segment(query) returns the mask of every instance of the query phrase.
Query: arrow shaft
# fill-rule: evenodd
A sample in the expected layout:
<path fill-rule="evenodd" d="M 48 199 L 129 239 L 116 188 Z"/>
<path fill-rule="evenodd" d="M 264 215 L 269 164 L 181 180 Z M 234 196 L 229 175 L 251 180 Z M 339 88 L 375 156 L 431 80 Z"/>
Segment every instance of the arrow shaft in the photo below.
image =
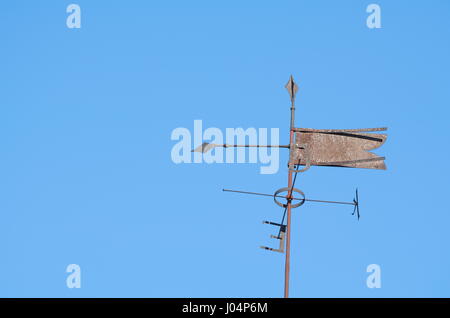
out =
<path fill-rule="evenodd" d="M 255 147 L 260 148 L 258 147 L 263 147 L 272 148 L 270 147 L 277 148 L 289 148 L 289 145 L 238 145 L 222 144 L 217 146 L 221 146 L 225 148 L 232 147 Z"/>

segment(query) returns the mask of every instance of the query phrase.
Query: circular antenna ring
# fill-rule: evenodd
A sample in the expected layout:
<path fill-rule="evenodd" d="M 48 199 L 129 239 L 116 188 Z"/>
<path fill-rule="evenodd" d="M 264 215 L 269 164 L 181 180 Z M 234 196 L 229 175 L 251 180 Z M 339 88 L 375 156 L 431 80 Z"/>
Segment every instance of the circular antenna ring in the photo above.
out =
<path fill-rule="evenodd" d="M 290 189 L 289 187 L 283 187 L 285 188 L 281 188 L 275 192 L 273 196 L 274 198 L 274 202 L 279 206 L 285 208 L 287 207 L 287 204 L 284 204 L 278 201 L 277 198 L 281 193 L 285 192 L 289 193 Z M 302 197 L 300 198 L 296 198 L 296 199 L 301 201 L 297 202 L 299 203 L 291 204 L 291 208 L 295 208 L 299 207 L 304 204 L 305 200 L 305 196 L 303 192 L 300 190 L 296 188 L 292 188 L 292 193 L 294 193 L 294 192 L 300 195 Z"/>

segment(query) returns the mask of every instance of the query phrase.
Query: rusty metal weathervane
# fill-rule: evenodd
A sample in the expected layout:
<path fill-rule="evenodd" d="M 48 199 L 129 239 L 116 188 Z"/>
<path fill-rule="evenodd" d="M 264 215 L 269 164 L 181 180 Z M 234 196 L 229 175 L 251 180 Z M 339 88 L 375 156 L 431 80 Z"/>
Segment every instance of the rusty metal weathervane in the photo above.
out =
<path fill-rule="evenodd" d="M 271 238 L 279 240 L 279 248 L 261 247 L 266 250 L 285 253 L 285 274 L 284 297 L 289 297 L 290 256 L 291 209 L 299 207 L 306 202 L 312 202 L 349 205 L 355 206 L 352 214 L 360 218 L 359 208 L 358 189 L 352 202 L 317 200 L 306 198 L 302 191 L 294 187 L 298 173 L 306 172 L 311 166 L 327 166 L 387 170 L 384 161 L 385 157 L 381 157 L 369 151 L 379 147 L 387 140 L 387 135 L 373 132 L 387 131 L 387 128 L 351 129 L 319 129 L 295 128 L 295 99 L 298 87 L 291 75 L 286 87 L 289 93 L 291 102 L 291 112 L 289 145 L 236 145 L 204 143 L 192 151 L 205 153 L 216 147 L 276 147 L 289 149 L 288 174 L 288 181 L 287 186 L 280 189 L 271 194 L 225 189 L 222 191 L 272 197 L 277 205 L 285 209 L 280 223 L 266 221 L 262 223 L 279 227 L 278 235 L 271 235 Z M 305 168 L 299 169 L 300 165 Z"/>

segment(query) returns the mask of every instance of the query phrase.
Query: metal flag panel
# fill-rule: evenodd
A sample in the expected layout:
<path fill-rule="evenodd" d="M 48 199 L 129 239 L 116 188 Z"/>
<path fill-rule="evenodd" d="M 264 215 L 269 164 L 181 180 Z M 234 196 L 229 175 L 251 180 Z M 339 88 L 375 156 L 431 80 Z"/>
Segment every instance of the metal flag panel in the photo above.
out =
<path fill-rule="evenodd" d="M 290 164 L 310 165 L 321 166 L 330 166 L 360 168 L 386 170 L 384 158 L 368 151 L 379 148 L 387 139 L 387 135 L 382 134 L 368 133 L 374 131 L 383 131 L 387 129 L 385 128 L 338 130 L 322 130 L 303 128 L 296 128 L 295 145 L 295 149 L 291 151 Z"/>

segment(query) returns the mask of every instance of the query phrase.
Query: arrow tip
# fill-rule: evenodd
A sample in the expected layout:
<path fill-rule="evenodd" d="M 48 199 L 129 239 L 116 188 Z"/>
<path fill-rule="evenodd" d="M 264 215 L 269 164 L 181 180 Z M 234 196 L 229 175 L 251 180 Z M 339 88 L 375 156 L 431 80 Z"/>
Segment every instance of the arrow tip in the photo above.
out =
<path fill-rule="evenodd" d="M 295 96 L 298 90 L 298 85 L 296 84 L 292 75 L 291 74 L 289 80 L 285 86 L 286 89 L 288 90 L 291 100 L 295 99 Z"/>
<path fill-rule="evenodd" d="M 192 152 L 196 152 L 205 153 L 217 146 L 216 144 L 212 144 L 205 142 L 204 143 L 191 151 Z"/>

